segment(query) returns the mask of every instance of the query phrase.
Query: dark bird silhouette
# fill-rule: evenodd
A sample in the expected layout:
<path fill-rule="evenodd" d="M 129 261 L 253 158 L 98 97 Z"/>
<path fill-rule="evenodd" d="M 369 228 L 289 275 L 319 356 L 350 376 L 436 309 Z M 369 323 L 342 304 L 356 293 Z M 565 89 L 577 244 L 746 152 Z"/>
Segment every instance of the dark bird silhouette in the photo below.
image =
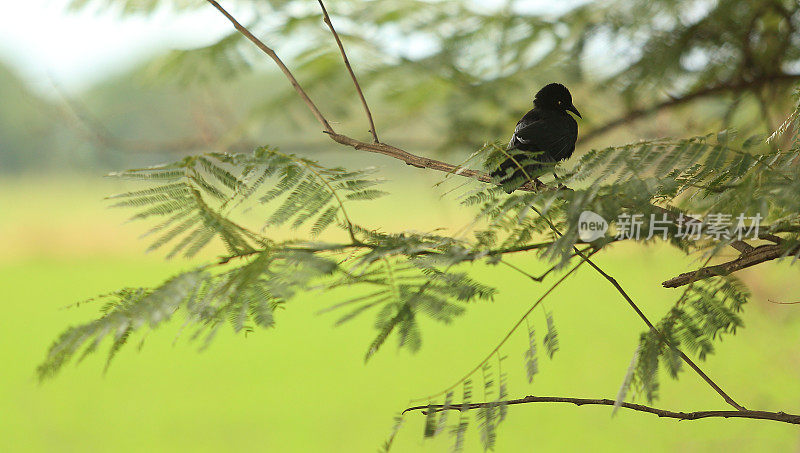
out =
<path fill-rule="evenodd" d="M 572 96 L 564 85 L 557 83 L 551 83 L 542 88 L 535 96 L 533 102 L 534 108 L 524 115 L 518 123 L 506 149 L 510 156 L 498 168 L 491 172 L 491 177 L 500 178 L 500 184 L 509 194 L 530 179 L 541 176 L 546 168 L 551 168 L 558 162 L 569 158 L 574 151 L 578 130 L 577 122 L 567 111 L 574 112 L 578 117 L 582 117 L 572 102 Z"/>

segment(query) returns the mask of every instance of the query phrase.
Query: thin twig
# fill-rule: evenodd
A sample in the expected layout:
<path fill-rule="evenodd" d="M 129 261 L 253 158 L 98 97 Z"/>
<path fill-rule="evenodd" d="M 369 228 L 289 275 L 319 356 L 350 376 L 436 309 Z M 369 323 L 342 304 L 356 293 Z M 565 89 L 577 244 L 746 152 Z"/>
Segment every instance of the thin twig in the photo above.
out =
<path fill-rule="evenodd" d="M 324 21 L 330 29 L 334 37 L 343 59 L 345 65 L 349 73 L 354 84 L 370 125 L 370 131 L 372 135 L 374 143 L 379 143 L 379 141 L 373 119 L 369 108 L 359 83 L 349 61 L 342 43 L 338 34 L 334 28 L 329 15 L 322 1 L 323 0 L 318 0 L 324 16 Z"/>
<path fill-rule="evenodd" d="M 671 418 L 682 420 L 696 420 L 706 418 L 741 418 L 777 421 L 792 424 L 800 424 L 800 415 L 777 412 L 745 410 L 728 411 L 720 410 L 685 412 L 678 412 L 660 409 L 635 403 L 621 402 L 619 406 L 636 411 L 654 414 L 660 417 Z M 534 403 L 571 403 L 578 406 L 589 405 L 597 405 L 614 406 L 617 402 L 612 399 L 595 399 L 545 396 L 525 396 L 527 397 L 511 400 L 461 404 L 453 403 L 446 407 L 442 405 L 432 405 L 416 406 L 407 408 L 402 413 L 419 410 L 424 414 L 427 414 L 427 410 L 432 409 L 436 411 L 451 410 L 463 411 L 481 408 L 490 408 L 502 405 L 512 405 Z"/>
<path fill-rule="evenodd" d="M 784 305 L 789 305 L 800 304 L 800 301 L 792 302 L 786 302 L 774 301 L 770 299 L 767 299 L 768 302 L 773 304 Z"/>
<path fill-rule="evenodd" d="M 598 272 L 612 284 L 650 329 L 663 341 L 679 354 L 682 360 L 686 363 L 707 383 L 729 404 L 740 411 L 745 411 L 746 409 L 740 405 L 727 394 L 687 356 L 667 339 L 650 321 L 615 279 L 609 275 L 587 258 L 586 261 Z"/>
<path fill-rule="evenodd" d="M 558 269 L 561 265 L 560 263 L 552 266 L 540 275 L 539 276 L 535 276 L 517 266 L 512 264 L 505 260 L 501 259 L 499 262 L 529 278 L 530 279 L 537 282 L 541 282 L 551 273 Z M 586 252 L 592 248 L 591 246 L 585 248 L 581 252 Z M 570 258 L 577 256 L 577 254 L 573 253 Z M 503 253 L 494 253 L 497 254 L 503 254 Z M 505 253 L 512 253 L 507 251 Z M 500 252 L 500 250 L 496 251 Z"/>
<path fill-rule="evenodd" d="M 486 357 L 460 379 L 445 389 L 422 398 L 413 399 L 412 401 L 421 401 L 425 400 L 429 401 L 448 392 L 463 382 L 490 360 L 510 338 L 539 304 L 585 262 L 581 261 L 569 270 L 532 304 L 529 308 L 511 329 L 507 333 L 503 338 L 490 352 Z M 593 250 L 589 255 L 597 252 L 599 250 Z"/>
<path fill-rule="evenodd" d="M 206 0 L 229 20 L 238 31 L 252 42 L 261 50 L 269 56 L 278 66 L 290 82 L 296 91 L 307 105 L 313 114 L 327 132 L 334 133 L 333 129 L 320 111 L 313 102 L 287 67 L 274 51 L 251 33 L 247 28 L 242 25 L 215 0 Z"/>
<path fill-rule="evenodd" d="M 545 248 L 552 246 L 555 241 L 546 241 L 548 242 L 535 243 L 522 246 L 518 246 L 485 251 L 480 253 L 488 256 L 503 255 L 512 253 L 530 251 Z M 590 244 L 590 243 L 579 241 L 575 244 Z M 589 246 L 583 251 L 586 251 L 593 247 Z M 619 241 L 617 240 L 608 242 L 610 243 Z M 578 255 L 576 254 L 572 256 Z"/>
<path fill-rule="evenodd" d="M 374 249 L 379 248 L 379 244 L 373 244 L 357 241 L 345 244 L 323 244 L 304 247 L 300 246 L 286 246 L 274 248 L 273 250 L 303 251 L 312 253 L 332 251 L 338 251 L 350 248 L 363 248 Z M 552 245 L 552 241 L 515 247 L 487 250 L 482 250 L 469 253 L 463 256 L 462 261 L 474 261 L 489 256 L 503 255 L 535 250 L 547 247 Z M 220 257 L 216 264 L 226 264 L 232 260 L 251 256 L 260 252 L 262 250 L 254 250 Z M 439 253 L 441 252 L 434 248 L 420 250 L 415 252 L 410 256 L 421 256 Z"/>

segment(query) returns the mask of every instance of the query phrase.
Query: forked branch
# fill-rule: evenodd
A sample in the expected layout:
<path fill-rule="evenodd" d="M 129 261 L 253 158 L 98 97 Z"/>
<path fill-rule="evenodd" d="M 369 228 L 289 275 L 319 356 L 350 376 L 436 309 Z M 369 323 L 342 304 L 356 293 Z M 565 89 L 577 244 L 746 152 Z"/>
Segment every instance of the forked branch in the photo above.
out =
<path fill-rule="evenodd" d="M 207 0 L 216 8 L 243 34 L 276 62 L 333 141 L 356 149 L 385 155 L 402 161 L 409 165 L 450 173 L 488 183 L 493 183 L 492 178 L 487 174 L 436 160 L 415 155 L 396 147 L 379 142 L 368 106 L 344 51 L 343 46 L 331 22 L 323 3 L 319 1 L 326 23 L 330 28 L 338 45 L 347 68 L 355 85 L 369 121 L 374 143 L 367 143 L 335 132 L 322 114 L 308 96 L 288 69 L 272 50 L 240 24 L 214 0 Z M 682 359 L 696 372 L 737 411 L 709 411 L 694 413 L 671 412 L 623 402 L 623 407 L 681 419 L 693 419 L 709 417 L 730 417 L 767 419 L 800 424 L 800 416 L 792 416 L 785 414 L 746 410 L 723 391 L 684 354 L 676 349 Z M 597 266 L 579 251 L 579 255 L 614 286 L 651 330 L 667 341 L 641 311 L 616 280 Z M 527 402 L 571 402 L 577 404 L 594 404 L 615 405 L 615 400 L 595 400 L 549 397 L 528 397 L 520 400 L 510 400 L 507 404 L 521 404 Z M 519 190 L 531 191 L 544 190 L 560 190 L 549 187 L 535 179 L 522 186 Z M 732 244 L 738 251 L 747 253 L 761 248 L 754 249 L 743 241 Z M 692 97 L 699 97 L 722 90 L 737 88 L 725 86 L 713 88 L 702 93 L 695 93 Z M 680 101 L 673 100 L 654 107 L 654 111 L 667 106 L 690 100 L 684 99 Z M 624 122 L 650 112 L 636 112 L 620 121 Z M 791 79 L 799 76 L 783 75 L 781 79 Z M 692 271 L 691 276 L 696 279 L 698 274 Z M 424 408 L 429 406 L 421 406 L 413 409 Z M 498 404 L 496 403 L 475 403 L 479 404 Z"/>
<path fill-rule="evenodd" d="M 622 287 L 617 280 L 608 274 L 574 246 L 573 247 L 574 251 L 582 260 L 586 262 L 615 288 L 652 332 L 656 335 L 678 354 L 681 359 L 688 365 L 711 387 L 730 405 L 740 411 L 747 410 L 739 404 L 723 390 L 707 375 L 684 353 L 664 336 L 652 323 L 627 293 Z M 552 231 L 559 236 L 563 235 L 550 220 L 534 207 L 530 206 L 539 216 L 545 220 Z"/>
<path fill-rule="evenodd" d="M 236 29 L 238 31 L 252 42 L 275 62 L 290 82 L 298 94 L 307 105 L 315 117 L 327 132 L 333 132 L 333 130 L 324 116 L 304 90 L 288 68 L 273 50 L 252 34 L 247 28 L 242 25 L 227 11 L 215 0 L 206 0 L 229 20 Z"/>
<path fill-rule="evenodd" d="M 241 24 L 215 0 L 207 0 L 231 22 L 235 28 L 265 53 L 276 63 L 314 115 L 323 128 L 325 133 L 338 143 L 352 147 L 356 149 L 385 155 L 419 168 L 425 168 L 450 173 L 488 183 L 492 182 L 491 176 L 485 173 L 465 168 L 444 162 L 415 155 L 396 147 L 382 143 L 377 142 L 376 134 L 372 136 L 376 143 L 368 143 L 340 134 L 336 133 L 324 116 L 307 94 L 288 68 L 272 49 L 255 36 L 245 27 Z M 536 191 L 542 189 L 557 190 L 544 185 L 536 179 L 521 186 L 518 190 L 529 191 Z M 365 100 L 363 100 L 364 107 L 368 111 Z M 372 129 L 374 133 L 374 125 L 371 124 Z M 360 87 L 356 86 L 360 93 Z"/>

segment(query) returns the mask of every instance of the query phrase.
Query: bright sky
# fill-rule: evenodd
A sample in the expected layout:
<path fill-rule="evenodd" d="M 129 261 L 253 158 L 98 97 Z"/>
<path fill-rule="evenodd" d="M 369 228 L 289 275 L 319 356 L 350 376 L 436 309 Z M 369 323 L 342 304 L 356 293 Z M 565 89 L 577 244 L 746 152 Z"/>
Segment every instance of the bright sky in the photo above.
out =
<path fill-rule="evenodd" d="M 39 92 L 52 93 L 52 80 L 69 92 L 77 91 L 117 71 L 121 72 L 156 52 L 171 48 L 200 45 L 229 31 L 230 25 L 214 9 L 206 8 L 178 15 L 173 12 L 162 10 L 151 16 L 121 17 L 117 14 L 106 12 L 100 13 L 91 9 L 77 12 L 65 10 L 66 0 L 0 0 L 4 4 L 0 16 L 0 61 L 10 65 Z"/>

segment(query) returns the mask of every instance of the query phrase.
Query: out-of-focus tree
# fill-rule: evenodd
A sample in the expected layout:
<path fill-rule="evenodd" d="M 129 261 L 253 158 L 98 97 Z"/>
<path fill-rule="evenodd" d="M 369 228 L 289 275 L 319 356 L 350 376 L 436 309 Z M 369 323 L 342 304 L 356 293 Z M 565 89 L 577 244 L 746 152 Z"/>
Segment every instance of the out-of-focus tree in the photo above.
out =
<path fill-rule="evenodd" d="M 111 342 L 108 361 L 139 331 L 156 328 L 180 311 L 196 337 L 210 340 L 226 324 L 237 332 L 275 326 L 275 313 L 300 292 L 348 287 L 353 297 L 328 309 L 341 311 L 340 324 L 373 310 L 377 332 L 364 357 L 368 360 L 392 337 L 411 351 L 421 347 L 421 317 L 447 323 L 467 310 L 469 303 L 492 299 L 497 289 L 470 274 L 473 262 L 507 266 L 535 284 L 555 280 L 484 359 L 458 381 L 426 398 L 428 404 L 406 410 L 426 410 L 425 437 L 444 431 L 449 410 L 461 412 L 451 429 L 457 450 L 462 445 L 469 412 L 476 411 L 484 447 L 491 450 L 509 405 L 548 402 L 609 405 L 680 419 L 736 417 L 800 424 L 800 415 L 745 409 L 690 358 L 706 359 L 722 336 L 736 334 L 749 293 L 734 273 L 772 260 L 800 258 L 800 102 L 788 95 L 788 82 L 796 80 L 798 5 L 778 2 L 621 1 L 577 6 L 548 17 L 512 2 L 493 7 L 457 2 L 333 2 L 358 67 L 366 67 L 369 92 L 402 106 L 373 125 L 368 103 L 360 96 L 373 137 L 368 142 L 339 131 L 354 126 L 332 123 L 326 114 L 349 115 L 361 90 L 342 47 L 335 52 L 322 43 L 339 40 L 322 2 L 239 3 L 259 31 L 288 47 L 303 84 L 272 50 L 214 0 L 208 0 L 246 39 L 278 65 L 327 138 L 339 144 L 471 180 L 462 194 L 462 207 L 475 209 L 474 219 L 461 233 L 404 231 L 395 233 L 356 222 L 348 208 L 354 202 L 374 202 L 384 195 L 372 171 L 332 167 L 264 145 L 250 153 L 206 152 L 166 164 L 120 172 L 116 176 L 143 181 L 145 188 L 111 197 L 117 205 L 137 209 L 133 219 L 161 219 L 149 232 L 155 238 L 151 248 L 170 247 L 169 256 L 193 257 L 212 240 L 225 245 L 226 255 L 170 278 L 157 287 L 129 287 L 98 297 L 106 302 L 98 318 L 63 331 L 38 369 L 41 380 L 53 376 L 69 361 L 93 353 L 104 340 Z M 749 132 L 770 131 L 745 137 L 729 129 L 682 139 L 654 139 L 590 150 L 563 167 L 547 183 L 525 174 L 525 183 L 509 194 L 475 164 L 481 158 L 485 171 L 510 155 L 492 140 L 460 166 L 423 157 L 377 139 L 387 130 L 396 132 L 438 114 L 441 146 L 475 148 L 488 137 L 502 136 L 514 111 L 528 101 L 522 93 L 552 77 L 577 83 L 600 134 L 650 113 L 703 99 L 691 121 L 705 132 L 721 119 Z M 584 264 L 610 284 L 646 326 L 617 400 L 562 397 L 509 399 L 503 348 L 513 333 L 528 327 L 525 367 L 529 381 L 538 373 L 539 344 L 551 359 L 558 350 L 558 336 L 551 312 L 537 331 L 529 315 L 553 290 Z M 684 252 L 704 255 L 704 265 L 664 281 L 665 288 L 679 288 L 680 297 L 653 323 L 618 282 L 590 259 L 620 241 L 644 243 L 658 238 Z M 168 71 L 223 79 L 257 66 L 239 37 L 231 35 L 203 49 L 175 52 L 160 62 Z M 733 410 L 673 412 L 626 401 L 629 391 L 653 402 L 658 396 L 660 370 L 675 378 L 688 367 Z M 552 266 L 538 277 L 504 260 L 509 254 L 529 253 Z M 267 219 L 259 230 L 234 215 L 245 206 Z M 618 232 L 585 238 L 586 217 Z M 302 239 L 286 241 L 272 234 L 282 224 L 303 232 Z M 252 118 L 286 117 L 287 111 L 255 109 Z M 111 3 L 150 10 L 161 4 L 122 1 Z M 338 240 L 320 240 L 320 233 L 338 226 Z M 795 102 L 774 127 L 768 117 Z M 747 120 L 747 103 L 759 108 L 759 121 Z M 485 401 L 473 402 L 473 380 L 482 388 Z M 681 127 L 684 121 L 677 115 L 669 119 L 669 128 Z M 722 250 L 737 251 L 736 259 L 723 259 Z"/>
<path fill-rule="evenodd" d="M 639 137 L 689 130 L 701 133 L 712 127 L 732 125 L 745 131 L 766 130 L 791 106 L 785 101 L 792 82 L 800 79 L 800 7 L 794 0 L 656 0 L 621 0 L 598 2 L 562 2 L 557 6 L 534 1 L 500 1 L 494 2 L 405 0 L 331 1 L 332 16 L 370 95 L 387 108 L 378 125 L 401 138 L 410 127 L 437 124 L 432 137 L 441 149 L 463 151 L 492 138 L 509 134 L 509 126 L 529 104 L 533 90 L 555 79 L 576 87 L 588 120 L 583 123 L 582 140 L 609 132 L 615 127 L 662 110 L 694 103 L 691 115 L 684 121 L 648 122 Z M 238 14 L 247 18 L 256 34 L 266 36 L 291 62 L 312 92 L 337 116 L 347 114 L 334 95 L 347 88 L 348 78 L 340 72 L 336 44 L 324 40 L 325 28 L 315 1 L 240 1 L 232 2 Z M 231 33 L 204 47 L 173 51 L 155 64 L 165 74 L 201 82 L 263 70 L 254 49 L 237 33 Z M 73 1 L 74 8 L 90 4 L 119 9 L 122 14 L 146 14 L 162 7 L 185 9 L 205 6 L 203 1 Z M 264 121 L 275 106 L 286 104 L 286 98 L 271 96 L 251 112 Z"/>
<path fill-rule="evenodd" d="M 0 104 L 0 171 L 18 171 L 23 168 L 34 167 L 41 170 L 54 160 L 60 160 L 48 152 L 57 142 L 57 136 L 49 125 L 57 119 L 56 111 L 52 106 L 38 98 L 28 90 L 23 81 L 8 68 L 0 65 L 0 90 L 3 94 Z"/>

